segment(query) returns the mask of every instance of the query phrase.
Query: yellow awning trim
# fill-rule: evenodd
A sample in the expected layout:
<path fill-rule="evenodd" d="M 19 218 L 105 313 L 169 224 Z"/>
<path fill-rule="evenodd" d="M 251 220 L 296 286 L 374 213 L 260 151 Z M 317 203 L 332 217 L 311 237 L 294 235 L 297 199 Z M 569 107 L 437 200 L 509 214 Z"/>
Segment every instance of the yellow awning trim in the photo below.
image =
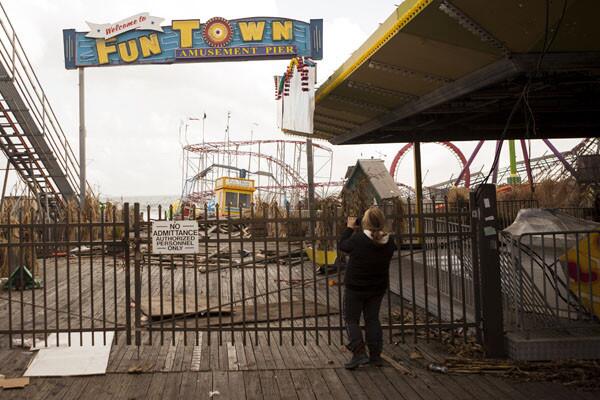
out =
<path fill-rule="evenodd" d="M 316 95 L 316 102 L 318 102 L 337 87 L 351 74 L 373 55 L 377 51 L 392 38 L 415 17 L 429 5 L 434 0 L 416 0 L 415 4 L 400 16 L 397 19 L 395 23 L 376 40 L 377 41 L 359 56 L 349 67 L 342 71 L 330 82 L 325 82 L 319 89 Z M 398 8 L 405 7 L 402 3 Z M 376 32 L 373 36 L 377 34 Z"/>

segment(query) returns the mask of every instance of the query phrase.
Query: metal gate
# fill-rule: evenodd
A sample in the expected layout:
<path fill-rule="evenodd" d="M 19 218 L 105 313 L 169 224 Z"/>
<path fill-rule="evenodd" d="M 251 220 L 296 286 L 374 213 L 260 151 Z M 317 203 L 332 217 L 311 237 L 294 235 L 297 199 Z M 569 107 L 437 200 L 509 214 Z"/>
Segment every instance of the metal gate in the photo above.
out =
<path fill-rule="evenodd" d="M 35 212 L 36 204 L 34 200 L 21 198 L 13 202 L 13 208 L 4 206 L 4 215 L 7 221 L 0 226 L 0 249 L 2 276 L 0 295 L 0 331 L 8 340 L 8 345 L 31 346 L 48 345 L 49 338 L 57 344 L 66 338 L 69 345 L 74 344 L 77 339 L 82 340 L 84 332 L 102 332 L 102 342 L 106 341 L 106 331 L 125 332 L 130 320 L 130 308 L 126 304 L 130 279 L 130 255 L 128 242 L 125 238 L 129 237 L 128 208 L 118 211 L 112 207 L 96 213 L 88 210 L 67 211 L 59 221 L 41 212 Z M 117 334 L 116 341 L 121 340 Z"/>
<path fill-rule="evenodd" d="M 74 342 L 86 332 L 105 332 L 116 331 L 115 340 L 135 345 L 173 343 L 177 335 L 185 331 L 184 344 L 205 333 L 208 340 L 229 340 L 258 341 L 258 334 L 266 333 L 268 342 L 322 341 L 344 343 L 344 325 L 342 313 L 344 268 L 343 255 L 336 253 L 336 244 L 347 217 L 336 204 L 325 203 L 316 210 L 281 208 L 271 204 L 260 204 L 244 209 L 231 210 L 187 209 L 184 217 L 176 214 L 172 208 L 129 206 L 117 210 L 113 207 L 98 212 L 76 211 L 63 216 L 62 221 L 52 221 L 41 213 L 10 213 L 10 221 L 0 226 L 3 239 L 0 246 L 5 277 L 0 299 L 0 330 L 10 346 L 30 340 L 33 345 L 50 340 Z M 473 220 L 467 207 L 460 207 L 446 202 L 429 201 L 419 212 L 411 201 L 386 207 L 389 229 L 395 236 L 399 249 L 390 266 L 390 284 L 380 313 L 388 341 L 429 339 L 433 337 L 466 340 L 468 336 L 479 331 L 478 266 Z M 152 220 L 197 219 L 200 233 L 200 253 L 185 255 L 160 255 L 152 253 L 151 238 Z"/>

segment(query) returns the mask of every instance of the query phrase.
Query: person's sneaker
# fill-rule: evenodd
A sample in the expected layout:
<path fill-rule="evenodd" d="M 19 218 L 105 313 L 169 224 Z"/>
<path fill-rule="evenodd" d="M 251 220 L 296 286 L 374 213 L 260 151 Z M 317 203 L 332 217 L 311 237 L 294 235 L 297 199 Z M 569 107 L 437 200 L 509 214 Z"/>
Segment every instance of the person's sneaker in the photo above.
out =
<path fill-rule="evenodd" d="M 345 368 L 351 370 L 355 369 L 356 368 L 361 365 L 367 364 L 369 362 L 369 358 L 367 357 L 366 353 L 362 352 L 360 353 L 355 353 L 352 358 L 351 360 L 344 364 Z"/>
<path fill-rule="evenodd" d="M 382 355 L 376 354 L 378 355 L 371 355 L 369 356 L 369 360 L 370 364 L 375 365 L 373 366 L 381 367 L 384 365 L 384 361 L 381 356 Z"/>

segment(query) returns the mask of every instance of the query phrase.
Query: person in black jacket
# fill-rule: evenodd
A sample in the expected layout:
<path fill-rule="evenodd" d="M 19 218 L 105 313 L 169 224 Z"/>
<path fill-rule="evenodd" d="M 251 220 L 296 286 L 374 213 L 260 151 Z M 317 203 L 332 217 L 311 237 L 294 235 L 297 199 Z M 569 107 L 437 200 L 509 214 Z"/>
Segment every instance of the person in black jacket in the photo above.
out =
<path fill-rule="evenodd" d="M 348 217 L 347 227 L 342 234 L 339 244 L 339 249 L 349 254 L 344 281 L 344 316 L 349 343 L 347 347 L 353 354 L 353 358 L 344 366 L 349 369 L 353 369 L 370 361 L 374 365 L 382 366 L 381 354 L 383 346 L 383 334 L 379 317 L 379 312 L 383 298 L 389 282 L 389 269 L 391 258 L 397 248 L 393 237 L 384 231 L 385 219 L 383 212 L 378 207 L 370 207 L 360 220 L 355 217 Z M 366 345 L 369 351 L 368 358 L 365 349 L 365 344 L 360 326 L 360 318 L 362 313 L 364 318 L 366 334 Z M 359 220 L 362 225 L 362 231 L 358 227 Z"/>

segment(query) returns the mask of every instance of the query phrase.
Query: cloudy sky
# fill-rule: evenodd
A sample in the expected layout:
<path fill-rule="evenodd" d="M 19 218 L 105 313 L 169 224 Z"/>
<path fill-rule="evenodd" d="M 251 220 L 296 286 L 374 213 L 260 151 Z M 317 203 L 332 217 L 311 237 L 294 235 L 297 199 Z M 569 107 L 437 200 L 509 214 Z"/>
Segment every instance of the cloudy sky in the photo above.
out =
<path fill-rule="evenodd" d="M 231 140 L 248 139 L 253 127 L 255 139 L 283 138 L 276 125 L 272 77 L 282 72 L 287 63 L 283 61 L 257 61 L 253 62 L 97 68 L 86 69 L 88 177 L 96 192 L 111 195 L 164 195 L 181 193 L 181 143 L 201 141 L 201 124 L 189 122 L 187 139 L 180 136 L 179 127 L 188 117 L 200 117 L 206 112 L 206 140 L 222 140 L 228 112 L 231 111 Z M 324 81 L 377 27 L 394 9 L 399 0 L 344 1 L 340 0 L 305 0 L 301 2 L 286 0 L 245 0 L 209 2 L 205 1 L 111 0 L 2 0 L 3 4 L 43 85 L 47 95 L 77 155 L 78 118 L 77 71 L 65 70 L 62 47 L 62 29 L 71 28 L 83 31 L 87 28 L 85 21 L 101 23 L 112 22 L 144 11 L 165 18 L 166 25 L 173 19 L 200 18 L 202 22 L 215 15 L 230 19 L 255 16 L 280 16 L 304 20 L 324 18 L 324 58 L 318 67 L 319 81 Z M 357 157 L 386 159 L 388 164 L 402 144 L 379 146 L 334 146 L 333 179 L 338 180 Z M 454 158 L 438 145 L 423 145 L 423 166 L 426 185 L 441 181 L 460 171 L 457 165 L 450 172 L 447 164 L 454 165 Z M 475 170 L 492 163 L 493 144 L 489 142 L 475 164 Z M 402 180 L 410 185 L 412 178 L 412 164 L 407 158 L 402 167 Z M 571 148 L 577 140 L 554 141 L 560 150 Z M 533 143 L 533 156 L 547 152 L 543 146 Z M 460 143 L 461 148 L 468 155 L 476 144 Z M 502 164 L 509 162 L 507 153 L 502 159 Z"/>

